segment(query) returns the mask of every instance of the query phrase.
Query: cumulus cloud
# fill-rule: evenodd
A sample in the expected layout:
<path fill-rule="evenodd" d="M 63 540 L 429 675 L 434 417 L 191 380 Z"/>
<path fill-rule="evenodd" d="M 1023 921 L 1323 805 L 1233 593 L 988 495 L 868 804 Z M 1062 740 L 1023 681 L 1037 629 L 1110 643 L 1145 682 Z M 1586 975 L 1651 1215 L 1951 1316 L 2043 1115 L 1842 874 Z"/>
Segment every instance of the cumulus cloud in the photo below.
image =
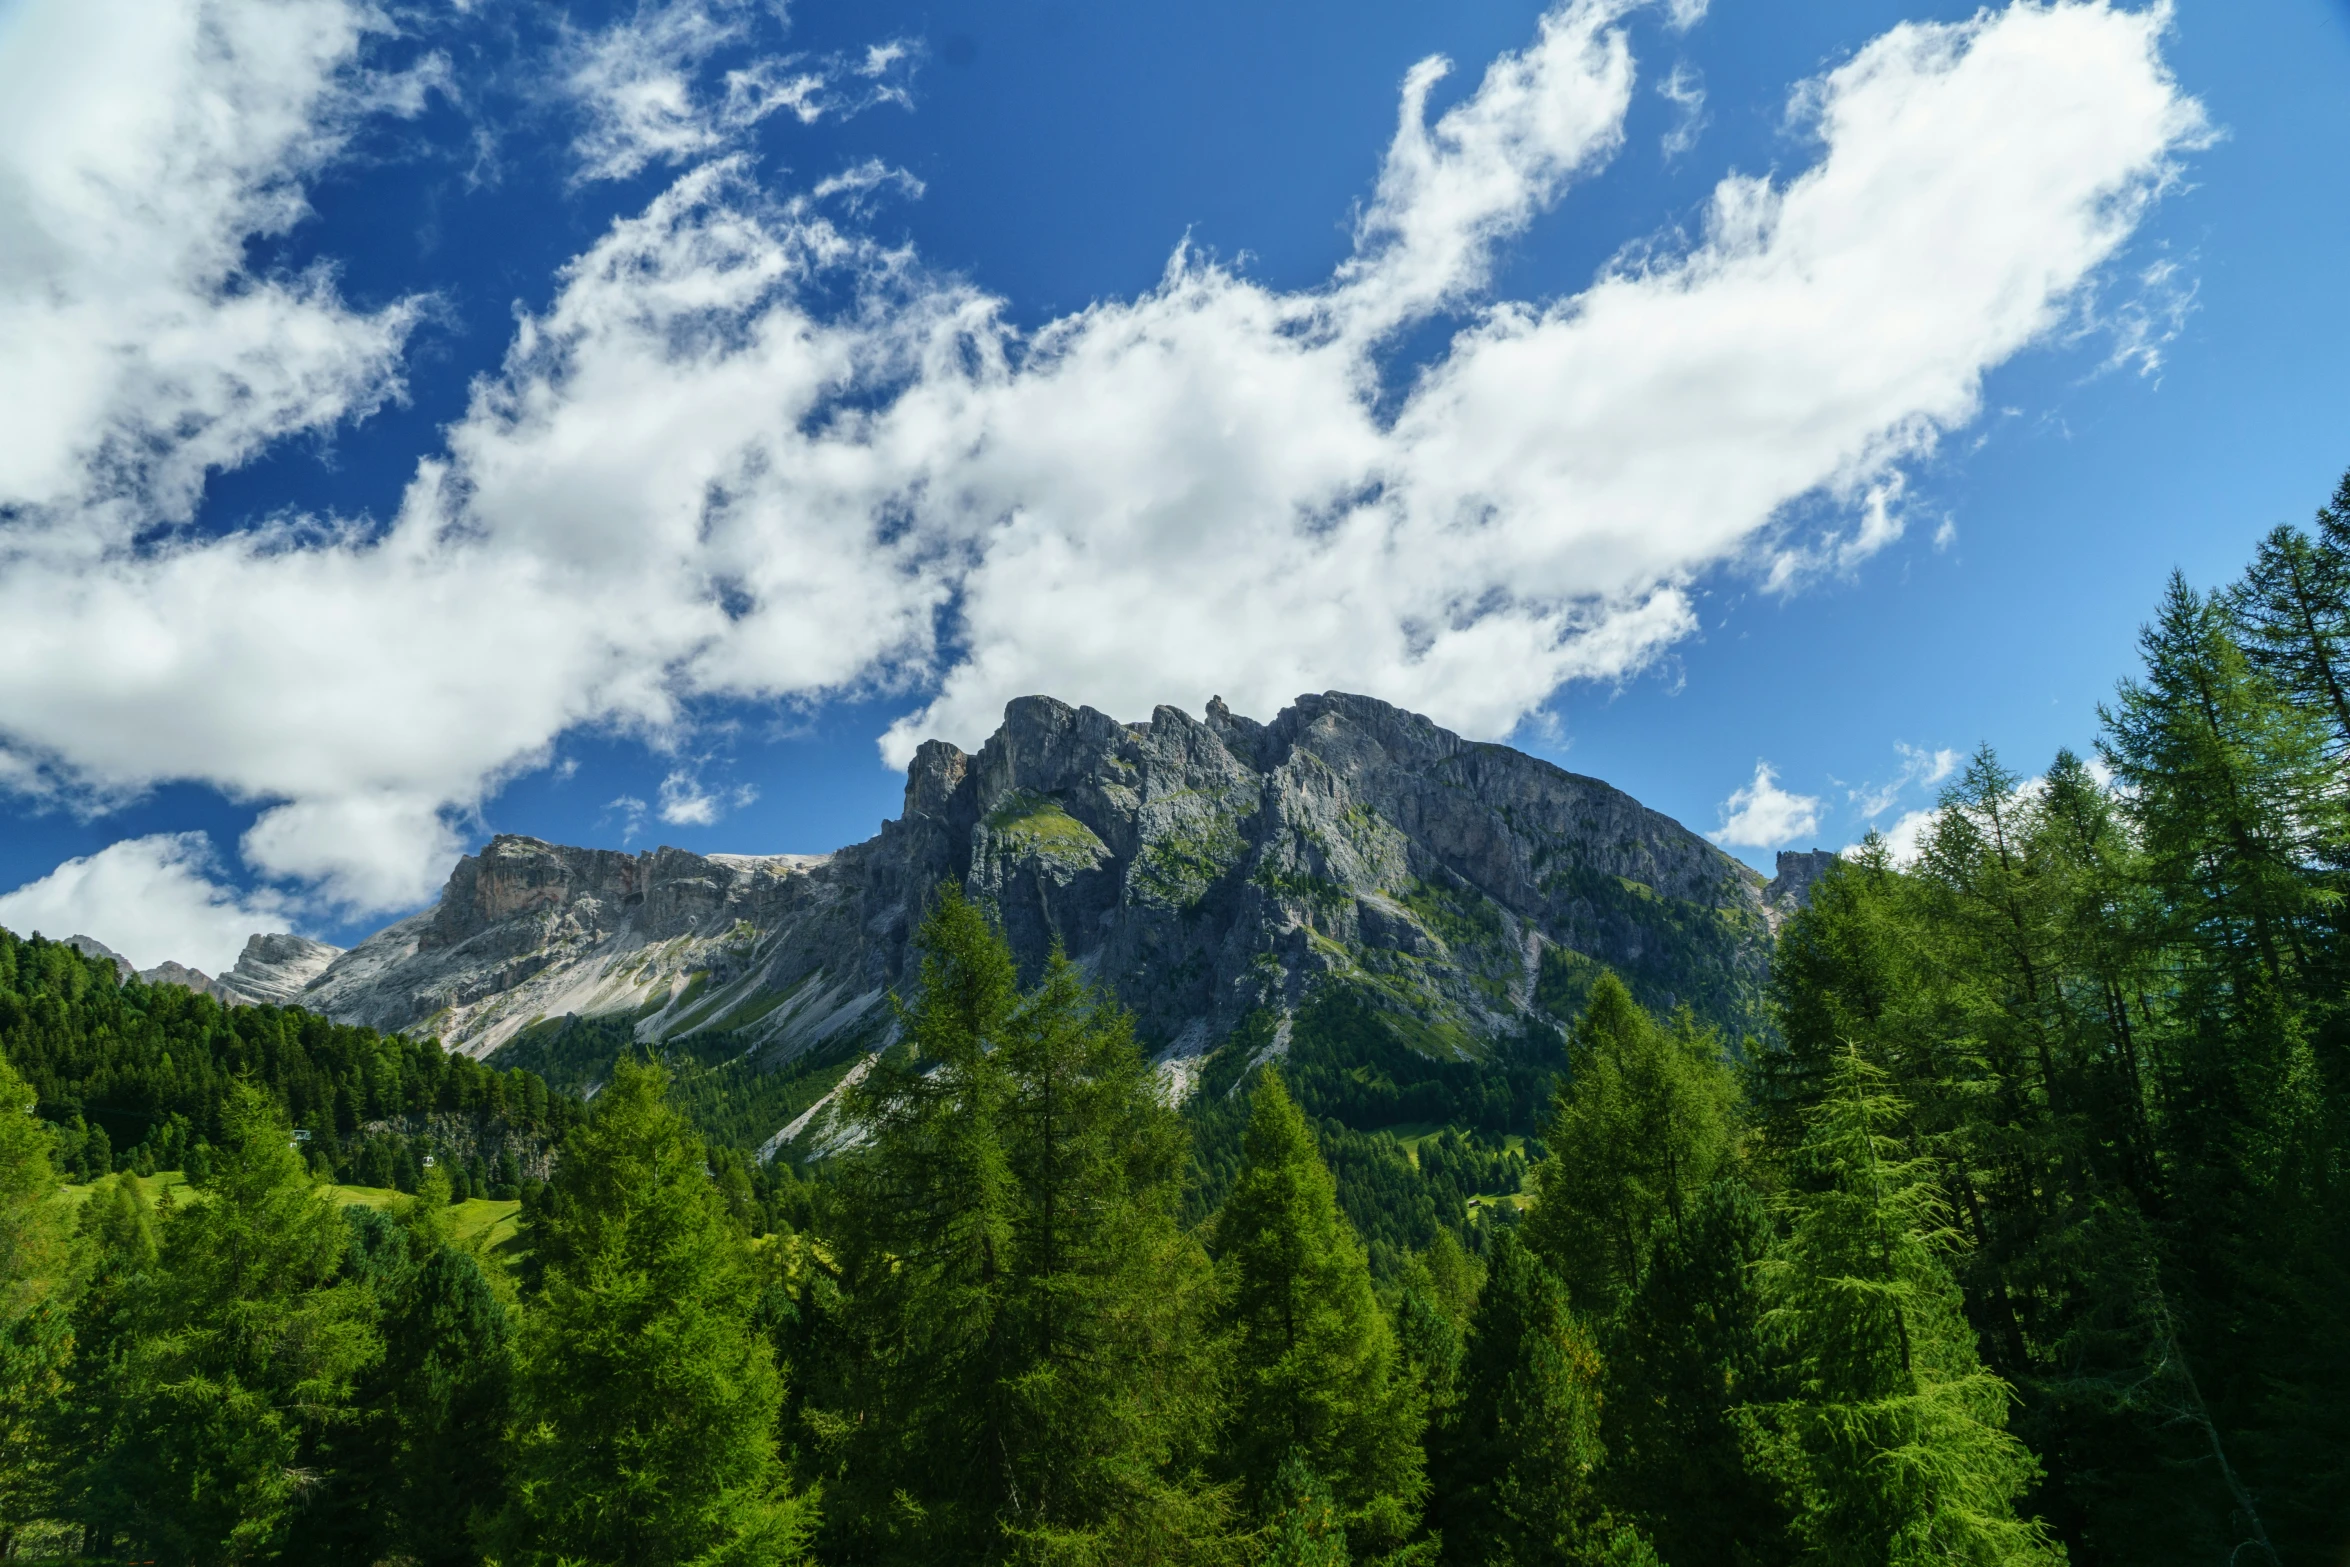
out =
<path fill-rule="evenodd" d="M 0 896 L 0 925 L 25 935 L 36 931 L 55 939 L 84 934 L 94 937 L 142 969 L 174 960 L 216 976 L 233 964 L 251 933 L 283 927 L 283 902 L 270 894 L 242 895 L 216 881 L 219 869 L 210 841 L 200 832 L 156 835 L 120 841 L 93 855 L 69 860 L 47 875 Z"/>
<path fill-rule="evenodd" d="M 563 83 L 586 122 L 573 142 L 581 180 L 629 178 L 653 163 L 676 164 L 732 147 L 753 127 L 776 113 L 787 113 L 804 124 L 884 103 L 911 104 L 905 80 L 912 54 L 900 41 L 871 46 L 855 60 L 797 54 L 758 56 L 706 82 L 712 58 L 751 45 L 771 11 L 748 0 L 641 0 L 634 12 L 602 29 L 575 34 L 570 40 Z"/>
<path fill-rule="evenodd" d="M 1939 816 L 1937 809 L 1918 809 L 1905 812 L 1893 826 L 1880 835 L 1891 862 L 1897 867 L 1906 868 L 1914 864 L 1922 850 L 1925 836 Z M 1849 858 L 1860 846 L 1855 845 L 1842 852 Z"/>
<path fill-rule="evenodd" d="M 894 182 L 864 166 L 796 197 L 763 190 L 739 155 L 698 163 L 571 263 L 384 528 L 287 521 L 163 547 L 21 554 L 0 579 L 0 665 L 46 672 L 0 689 L 0 735 L 16 765 L 84 798 L 189 777 L 270 805 L 242 845 L 249 864 L 365 910 L 429 897 L 455 848 L 448 820 L 582 725 L 671 740 L 703 697 L 794 700 L 919 689 L 929 703 L 884 739 L 893 762 L 931 733 L 975 744 L 1013 695 L 1040 690 L 1127 714 L 1220 692 L 1246 712 L 1329 686 L 1381 694 L 1475 735 L 1502 736 L 1572 679 L 1620 680 L 1692 629 L 1691 579 L 1728 561 L 1787 586 L 1897 538 L 1902 464 L 1974 416 L 1986 371 L 2065 325 L 2203 123 L 2161 64 L 2161 17 L 2092 4 L 2020 5 L 1957 25 L 1897 27 L 1799 95 L 1819 156 L 1792 179 L 1725 178 L 1695 244 L 1613 268 L 1575 296 L 1542 303 L 1487 298 L 1495 253 L 1617 147 L 1635 79 L 1617 2 L 1568 0 L 1432 124 L 1425 103 L 1443 63 L 1417 66 L 1352 255 L 1322 287 L 1282 292 L 1179 247 L 1158 286 L 1021 332 L 1000 299 L 861 233 L 853 209 Z M 1398 329 L 1450 313 L 1450 345 L 1394 398 L 1380 390 Z M 1723 832 L 1764 830 L 1766 769 Z"/>
<path fill-rule="evenodd" d="M 287 231 L 307 214 L 302 182 L 335 156 L 362 111 L 416 108 L 418 82 L 389 83 L 360 69 L 361 45 L 380 20 L 358 0 L 24 0 L 0 20 L 0 343 L 0 570 L 20 571 L 26 554 L 63 554 L 87 563 L 142 529 L 187 518 L 207 472 L 241 463 L 274 439 L 364 414 L 399 392 L 398 356 L 417 312 L 413 301 L 365 314 L 340 303 L 331 273 L 255 276 L 243 258 L 249 241 Z"/>
<path fill-rule="evenodd" d="M 1758 761 L 1752 782 L 1734 791 L 1723 804 L 1724 824 L 1708 836 L 1716 842 L 1731 847 L 1778 848 L 1816 834 L 1822 802 L 1817 797 L 1792 793 L 1778 787 L 1776 771 L 1766 762 Z"/>

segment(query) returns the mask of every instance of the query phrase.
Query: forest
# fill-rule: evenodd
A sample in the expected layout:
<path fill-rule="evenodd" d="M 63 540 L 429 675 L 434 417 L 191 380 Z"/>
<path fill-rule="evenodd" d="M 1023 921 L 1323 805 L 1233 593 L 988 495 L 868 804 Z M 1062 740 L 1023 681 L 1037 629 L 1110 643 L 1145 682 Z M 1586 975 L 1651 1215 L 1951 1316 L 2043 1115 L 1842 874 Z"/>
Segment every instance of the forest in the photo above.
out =
<path fill-rule="evenodd" d="M 1168 1107 L 1123 1011 L 1062 959 L 1025 986 L 986 910 L 939 890 L 891 1046 L 847 1091 L 863 1139 L 801 1172 L 762 1168 L 706 1131 L 661 1061 L 622 1055 L 591 1102 L 412 1043 L 125 985 L 52 942 L 0 943 L 0 1555 L 92 1562 L 522 1564 L 1209 1563 L 1679 1567 L 2339 1563 L 2350 1535 L 2350 478 L 2311 528 L 2274 531 L 2236 582 L 2206 592 L 2174 576 L 2088 752 L 2029 775 L 1979 750 L 1910 854 L 1872 837 L 1825 877 L 1779 935 L 1765 1027 L 1730 1040 L 1685 1008 L 1660 1017 L 1602 974 L 1561 1042 L 1530 1036 L 1477 1076 L 1385 1065 L 1340 996 L 1301 1010 L 1287 1057 L 1221 1052 L 1191 1109 Z M 458 1179 L 514 1191 L 526 1222 L 510 1252 L 467 1245 L 449 1226 Z M 367 1208 L 321 1197 L 369 1148 L 410 1149 L 413 1201 Z M 1400 1169 L 1362 1124 L 1419 1116 L 1458 1123 Z M 193 1177 L 152 1201 L 136 1149 Z M 454 1150 L 506 1140 L 513 1179 Z"/>

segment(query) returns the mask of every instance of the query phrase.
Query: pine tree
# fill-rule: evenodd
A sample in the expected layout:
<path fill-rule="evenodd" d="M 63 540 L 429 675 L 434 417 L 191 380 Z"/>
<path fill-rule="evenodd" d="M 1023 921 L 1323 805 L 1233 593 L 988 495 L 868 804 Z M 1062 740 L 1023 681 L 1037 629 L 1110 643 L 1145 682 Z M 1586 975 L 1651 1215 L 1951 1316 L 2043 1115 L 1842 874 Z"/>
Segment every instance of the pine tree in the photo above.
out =
<path fill-rule="evenodd" d="M 2286 991 L 2307 961 L 2320 890 L 2303 871 L 2333 858 L 2343 838 L 2342 808 L 2324 752 L 2324 732 L 2317 721 L 2289 704 L 2253 669 L 2231 637 L 2223 607 L 2172 575 L 2158 619 L 2141 634 L 2146 677 L 2122 682 L 2115 707 L 2100 710 L 2108 732 L 2099 747 L 2123 791 L 2152 882 L 2174 894 L 2172 938 L 2213 959 L 2238 1006 L 2257 1006 L 2254 990 Z"/>
<path fill-rule="evenodd" d="M 492 1531 L 507 1564 L 748 1567 L 797 1559 L 812 1521 L 812 1499 L 789 1491 L 774 1432 L 783 1389 L 769 1346 L 754 1328 L 750 1251 L 710 1176 L 701 1142 L 666 1102 L 662 1068 L 622 1061 L 595 1101 L 593 1119 L 566 1142 L 550 1196 L 532 1225 L 531 1244 L 543 1253 L 543 1287 L 526 1314 L 518 1341 L 511 1499 Z M 420 1411 L 435 1415 L 430 1365 L 408 1366 Z"/>
<path fill-rule="evenodd" d="M 402 1280 L 384 1320 L 385 1355 L 368 1380 L 369 1406 L 386 1428 L 388 1471 L 394 1478 L 389 1535 L 394 1552 L 425 1567 L 456 1567 L 481 1560 L 477 1536 L 504 1498 L 506 1465 L 503 1444 L 511 1385 L 511 1320 L 475 1256 L 437 1236 Z"/>
<path fill-rule="evenodd" d="M 1263 1494 L 1262 1504 L 1269 1518 L 1267 1547 L 1258 1559 L 1259 1567 L 1349 1567 L 1348 1534 L 1329 1488 L 1295 1450 L 1283 1459 Z"/>
<path fill-rule="evenodd" d="M 1213 1284 L 1204 1253 L 1175 1223 L 1187 1151 L 1180 1122 L 1160 1101 L 1125 1014 L 1092 992 L 1057 953 L 1034 994 L 1019 996 L 1008 951 L 982 914 L 948 889 L 922 926 L 922 990 L 902 1015 L 906 1044 L 876 1061 L 850 1103 L 868 1141 L 845 1161 L 826 1237 L 838 1261 L 841 1295 L 823 1388 L 810 1397 L 808 1421 L 835 1509 L 841 1553 L 880 1560 L 1177 1561 L 1222 1549 L 1226 1534 L 1221 1494 L 1195 1479 L 1211 1434 L 1217 1377 L 1206 1316 Z"/>
<path fill-rule="evenodd" d="M 1848 1048 L 1813 1111 L 1796 1166 L 1800 1186 L 1788 1199 L 1789 1238 L 1770 1272 L 1770 1325 L 1792 1359 L 1800 1385 L 1794 1397 L 1760 1410 L 1765 1461 L 1783 1477 L 1801 1505 L 1796 1529 L 1820 1567 L 1924 1567 L 1928 1564 L 2060 1563 L 2065 1555 L 2041 1524 L 2017 1518 L 2014 1506 L 2039 1475 L 2031 1454 L 2006 1431 L 2009 1386 L 1982 1367 L 1953 1282 L 1941 1259 L 1956 1237 L 1927 1161 L 1905 1156 L 1888 1133 L 1901 1116 L 1881 1073 Z"/>
<path fill-rule="evenodd" d="M 1445 1562 L 1539 1567 L 1587 1561 L 1615 1532 L 1602 1526 L 1593 1477 L 1601 1458 L 1599 1427 L 1599 1358 L 1590 1338 L 1568 1309 L 1565 1288 L 1513 1231 L 1504 1230 L 1494 1247 L 1465 1348 L 1459 1405 L 1431 1437 L 1429 1525 L 1441 1534 Z"/>
<path fill-rule="evenodd" d="M 119 1279 L 104 1332 L 89 1336 L 68 1380 L 69 1419 L 81 1435 L 72 1509 L 97 1543 L 120 1540 L 177 1561 L 206 1564 L 268 1559 L 284 1545 L 311 1496 L 327 1439 L 352 1420 L 352 1384 L 377 1351 L 365 1291 L 340 1279 L 346 1230 L 337 1208 L 318 1199 L 273 1103 L 240 1085 L 224 1113 L 224 1140 L 202 1199 L 166 1213 L 153 1266 Z M 114 1218 L 134 1248 L 139 1223 L 116 1208 Z"/>
<path fill-rule="evenodd" d="M 1240 1173 L 1215 1220 L 1210 1244 L 1222 1286 L 1221 1320 L 1233 1355 L 1233 1389 L 1221 1443 L 1224 1464 L 1241 1482 L 1244 1502 L 1264 1517 L 1286 1504 L 1275 1482 L 1293 1460 L 1327 1484 L 1356 1549 L 1380 1550 L 1401 1544 L 1415 1523 L 1424 1483 L 1420 1443 L 1425 1408 L 1409 1380 L 1399 1375 L 1394 1334 L 1373 1290 L 1363 1250 L 1337 1206 L 1335 1188 L 1303 1117 L 1274 1072 L 1265 1071 L 1255 1086 Z"/>
<path fill-rule="evenodd" d="M 0 1557 L 9 1554 L 16 1529 L 48 1511 L 52 1467 L 40 1439 L 40 1423 L 59 1393 L 72 1345 L 69 1319 L 75 1262 L 68 1244 L 70 1216 L 56 1200 L 58 1180 L 49 1158 L 49 1132 L 33 1115 L 33 1093 L 6 1060 L 0 1058 Z"/>
<path fill-rule="evenodd" d="M 2314 538 L 2296 528 L 2280 525 L 2262 540 L 2242 578 L 2229 591 L 2224 602 L 2251 664 L 2290 699 L 2325 721 L 2337 756 L 2350 748 L 2350 549 L 2350 522 L 2330 507 L 2319 512 L 2319 534 Z M 2350 495 L 2350 476 L 2345 476 L 2343 494 Z"/>

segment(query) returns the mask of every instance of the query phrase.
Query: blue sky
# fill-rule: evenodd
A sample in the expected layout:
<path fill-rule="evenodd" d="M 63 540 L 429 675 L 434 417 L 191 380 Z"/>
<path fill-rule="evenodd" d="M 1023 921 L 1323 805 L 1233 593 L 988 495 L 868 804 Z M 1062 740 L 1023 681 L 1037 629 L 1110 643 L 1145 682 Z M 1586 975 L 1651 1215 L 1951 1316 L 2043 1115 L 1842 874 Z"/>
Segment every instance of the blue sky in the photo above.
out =
<path fill-rule="evenodd" d="M 1609 780 L 1767 868 L 1774 847 L 1842 844 L 1928 804 L 1945 754 L 1989 741 L 2022 768 L 2086 743 L 2165 573 L 2223 581 L 2267 527 L 2306 518 L 2349 464 L 2350 4 L 2289 0 L 2137 10 L 1897 4 L 950 4 L 361 7 L 344 0 L 0 0 L 0 328 L 22 346 L 0 376 L 0 649 L 0 923 L 89 930 L 144 961 L 226 962 L 246 929 L 292 927 L 346 942 L 430 896 L 454 855 L 499 830 L 615 846 L 810 852 L 861 839 L 898 806 L 893 757 L 926 732 L 976 744 L 1005 694 L 1040 688 L 1136 717 L 1222 692 L 1245 712 L 1307 687 L 1367 689 Z M 1417 140 L 1396 130 L 1407 79 L 1424 92 Z"/>

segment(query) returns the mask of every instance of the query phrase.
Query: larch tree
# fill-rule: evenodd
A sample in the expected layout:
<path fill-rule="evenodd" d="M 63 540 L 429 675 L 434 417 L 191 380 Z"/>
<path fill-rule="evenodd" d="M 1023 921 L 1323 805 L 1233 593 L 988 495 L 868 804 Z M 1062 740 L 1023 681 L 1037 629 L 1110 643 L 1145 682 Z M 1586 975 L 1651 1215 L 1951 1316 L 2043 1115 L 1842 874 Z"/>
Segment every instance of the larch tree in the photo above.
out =
<path fill-rule="evenodd" d="M 921 989 L 902 1011 L 903 1043 L 874 1063 L 849 1102 L 864 1142 L 844 1160 L 826 1230 L 841 1297 L 807 1420 L 830 1495 L 839 1499 L 839 1550 L 880 1561 L 1115 1560 L 1145 1564 L 1212 1558 L 1229 1543 L 1224 1493 L 1205 1481 L 1220 1378 L 1208 1316 L 1214 1282 L 1204 1251 L 1176 1222 L 1187 1149 L 1182 1123 L 1161 1102 L 1126 1017 L 1056 953 L 1034 993 L 1022 996 L 1008 949 L 982 913 L 948 888 L 920 929 Z"/>
<path fill-rule="evenodd" d="M 201 1197 L 166 1214 L 153 1266 L 122 1279 L 111 1304 L 110 1343 L 76 1360 L 67 1395 L 83 1439 L 71 1508 L 97 1542 L 120 1541 L 197 1567 L 270 1558 L 287 1543 L 314 1495 L 326 1445 L 355 1419 L 352 1389 L 378 1349 L 365 1288 L 341 1279 L 347 1231 L 338 1208 L 320 1200 L 274 1104 L 256 1090 L 239 1085 L 224 1112 L 224 1139 Z"/>
<path fill-rule="evenodd" d="M 789 1487 L 775 1432 L 783 1386 L 769 1345 L 752 1321 L 755 1298 L 749 1246 L 710 1175 L 702 1142 L 666 1101 L 663 1069 L 623 1060 L 597 1097 L 593 1119 L 569 1138 L 531 1239 L 544 1255 L 540 1286 L 517 1341 L 510 1496 L 491 1533 L 503 1563 L 622 1567 L 763 1567 L 799 1559 L 814 1521 L 814 1500 Z M 440 1414 L 431 1365 L 414 1363 L 398 1368 L 420 1414 Z M 453 1277 L 446 1284 L 460 1306 L 468 1293 Z M 421 1298 L 411 1304 L 429 1315 L 437 1302 Z"/>
<path fill-rule="evenodd" d="M 0 1060 L 0 1557 L 9 1554 L 16 1529 L 47 1512 L 53 1470 L 39 1430 L 61 1388 L 73 1344 L 69 1318 L 74 1280 L 70 1211 L 57 1201 L 58 1180 L 49 1158 L 49 1131 L 33 1114 L 34 1093 L 4 1058 Z"/>
<path fill-rule="evenodd" d="M 2043 1567 L 2066 1559 L 2042 1523 L 2018 1517 L 2015 1504 L 2039 1477 L 2034 1456 L 2006 1430 L 2010 1387 L 1984 1367 L 1943 1256 L 1956 1239 L 1929 1161 L 1907 1155 L 1889 1134 L 1902 1115 L 1880 1072 L 1848 1048 L 1813 1110 L 1787 1202 L 1788 1238 L 1768 1269 L 1769 1326 L 1792 1363 L 1797 1384 L 1792 1396 L 1758 1411 L 1763 1459 L 1786 1483 L 1798 1502 L 1797 1532 L 1818 1567 L 1922 1567 L 1951 1563 L 1980 1567 Z"/>
<path fill-rule="evenodd" d="M 1265 1071 L 1254 1088 L 1240 1174 L 1215 1220 L 1210 1241 L 1221 1285 L 1221 1324 L 1230 1341 L 1232 1388 L 1220 1444 L 1224 1465 L 1241 1481 L 1243 1500 L 1262 1518 L 1290 1505 L 1277 1482 L 1301 1465 L 1329 1488 L 1352 1546 L 1359 1551 L 1393 1549 L 1415 1526 L 1425 1485 L 1420 1439 L 1425 1402 L 1401 1368 L 1393 1329 L 1375 1294 L 1363 1249 L 1337 1205 L 1335 1187 L 1303 1117 L 1275 1072 Z"/>

